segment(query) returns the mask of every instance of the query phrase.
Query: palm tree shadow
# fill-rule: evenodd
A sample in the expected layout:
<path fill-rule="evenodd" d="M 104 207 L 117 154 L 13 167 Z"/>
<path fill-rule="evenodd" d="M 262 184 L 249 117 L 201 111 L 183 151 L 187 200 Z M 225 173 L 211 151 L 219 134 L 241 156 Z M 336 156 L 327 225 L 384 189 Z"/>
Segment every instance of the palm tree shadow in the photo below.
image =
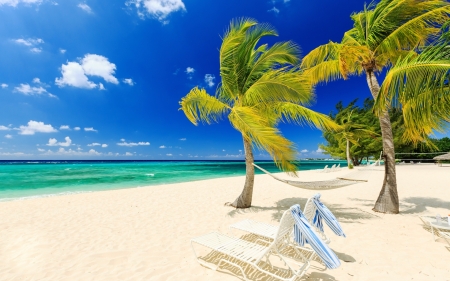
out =
<path fill-rule="evenodd" d="M 303 208 L 307 201 L 307 199 L 303 198 L 294 197 L 290 198 L 286 198 L 275 202 L 275 206 L 271 207 L 267 207 L 253 206 L 249 208 L 245 209 L 234 209 L 227 214 L 232 217 L 248 213 L 254 213 L 266 211 L 275 211 L 272 214 L 272 219 L 278 222 L 281 218 L 283 213 L 290 208 L 293 204 L 299 204 Z M 354 207 L 347 207 L 340 204 L 329 204 L 325 203 L 329 210 L 341 221 L 349 223 L 361 223 L 357 220 L 364 219 L 371 219 L 378 218 L 378 216 Z"/>
<path fill-rule="evenodd" d="M 408 205 L 404 204 L 400 204 L 409 209 L 402 211 L 402 213 L 409 214 L 421 213 L 422 212 L 427 211 L 427 207 L 438 208 L 443 208 L 448 209 L 448 206 L 450 206 L 450 202 L 449 201 L 445 201 L 439 198 L 423 197 L 409 197 L 402 200 L 402 202 L 404 202 L 408 203 Z"/>
<path fill-rule="evenodd" d="M 450 206 L 450 201 L 445 201 L 439 198 L 425 197 L 408 197 L 400 200 L 400 212 L 403 214 L 412 214 L 421 213 L 427 211 L 427 207 L 448 209 L 448 206 Z M 353 201 L 367 202 L 362 204 L 364 206 L 373 206 L 374 202 L 375 201 L 356 198 L 348 198 Z"/>

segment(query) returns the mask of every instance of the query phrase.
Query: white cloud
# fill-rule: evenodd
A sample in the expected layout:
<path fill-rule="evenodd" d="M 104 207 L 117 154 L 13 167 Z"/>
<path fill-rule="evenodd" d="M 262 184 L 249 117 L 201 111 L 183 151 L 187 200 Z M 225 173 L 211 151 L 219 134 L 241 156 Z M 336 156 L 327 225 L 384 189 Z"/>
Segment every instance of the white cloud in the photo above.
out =
<path fill-rule="evenodd" d="M 56 96 L 48 92 L 47 91 L 46 89 L 41 86 L 37 87 L 33 87 L 31 86 L 27 83 L 28 84 L 20 84 L 20 86 L 19 87 L 15 87 L 13 91 L 18 92 L 28 96 L 37 95 L 47 94 L 50 97 L 56 97 Z M 40 79 L 36 78 L 34 79 L 38 79 L 38 80 Z"/>
<path fill-rule="evenodd" d="M 163 145 L 158 148 L 163 149 L 167 147 Z"/>
<path fill-rule="evenodd" d="M 101 146 L 101 144 L 99 143 L 93 143 L 91 144 L 86 145 L 88 146 Z"/>
<path fill-rule="evenodd" d="M 27 46 L 29 47 L 36 46 L 36 45 L 44 43 L 44 41 L 43 40 L 39 38 L 35 39 L 30 38 L 28 39 L 17 39 L 13 40 L 15 43 Z M 4 0 L 0 0 L 0 6 L 2 1 L 6 1 Z M 28 0 L 24 0 L 26 1 Z"/>
<path fill-rule="evenodd" d="M 81 8 L 81 9 L 90 14 L 92 14 L 93 13 L 91 8 L 85 3 L 81 3 L 76 6 L 80 8 Z"/>
<path fill-rule="evenodd" d="M 150 145 L 150 142 L 140 142 L 136 143 L 132 142 L 130 143 L 124 142 L 120 142 L 122 143 L 117 143 L 117 145 L 122 146 L 132 147 L 135 146 L 146 146 Z"/>
<path fill-rule="evenodd" d="M 325 152 L 324 151 L 323 149 L 319 148 L 314 152 L 321 153 Z"/>
<path fill-rule="evenodd" d="M 34 78 L 32 81 L 32 82 L 37 84 L 41 84 L 41 82 L 39 78 Z"/>
<path fill-rule="evenodd" d="M 101 155 L 102 154 L 93 149 L 90 149 L 88 153 L 91 154 L 97 155 Z"/>
<path fill-rule="evenodd" d="M 109 62 L 107 58 L 103 56 L 94 54 L 87 54 L 81 61 L 82 66 L 86 74 L 92 76 L 97 76 L 101 77 L 107 82 L 115 84 L 120 83 L 114 75 L 116 68 L 115 64 Z"/>
<path fill-rule="evenodd" d="M 67 125 L 61 125 L 59 129 L 62 130 L 70 130 L 70 127 Z"/>
<path fill-rule="evenodd" d="M 67 50 L 63 49 L 60 48 L 59 50 L 61 54 L 65 54 Z"/>
<path fill-rule="evenodd" d="M 101 147 L 104 148 L 108 147 L 108 145 L 106 144 L 102 144 Z"/>
<path fill-rule="evenodd" d="M 101 83 L 99 83 L 99 90 L 106 90 L 103 84 Z"/>
<path fill-rule="evenodd" d="M 166 154 L 166 156 L 174 156 L 171 154 Z"/>
<path fill-rule="evenodd" d="M 310 152 L 306 149 L 304 149 L 299 152 L 304 153 Z"/>
<path fill-rule="evenodd" d="M 213 87 L 215 84 L 214 82 L 215 76 L 211 74 L 206 74 L 204 80 L 205 82 L 205 84 L 206 82 L 209 87 Z"/>
<path fill-rule="evenodd" d="M 78 131 L 82 128 L 78 127 L 74 127 L 75 132 L 76 131 Z"/>
<path fill-rule="evenodd" d="M 132 86 L 136 83 L 130 78 L 126 78 L 128 79 L 123 79 L 123 82 L 131 86 Z"/>
<path fill-rule="evenodd" d="M 85 126 L 84 131 L 87 131 L 98 132 L 98 130 L 96 130 L 92 127 L 86 127 Z"/>
<path fill-rule="evenodd" d="M 103 56 L 94 54 L 86 54 L 83 59 L 79 60 L 79 62 L 69 62 L 61 66 L 62 77 L 55 79 L 55 84 L 61 87 L 70 86 L 81 88 L 92 89 L 98 87 L 100 90 L 105 89 L 101 83 L 98 85 L 89 80 L 87 76 L 97 76 L 103 78 L 107 82 L 115 84 L 119 83 L 118 79 L 114 76 L 116 68 L 115 64 L 109 62 L 107 58 Z"/>
<path fill-rule="evenodd" d="M 58 142 L 57 139 L 53 138 L 50 138 L 48 143 L 47 146 L 62 146 L 67 147 L 71 145 L 72 141 L 69 136 L 65 137 L 65 142 Z"/>
<path fill-rule="evenodd" d="M 169 23 L 165 20 L 168 15 L 173 12 L 180 11 L 178 10 L 184 11 L 186 10 L 185 6 L 182 0 L 129 0 L 125 3 L 128 7 L 133 5 L 136 7 L 137 11 L 139 17 L 143 18 L 146 14 L 151 17 L 155 18 L 164 23 Z"/>
<path fill-rule="evenodd" d="M 0 6 L 5 5 L 6 5 L 10 6 L 15 7 L 19 4 L 21 3 L 29 5 L 34 4 L 38 5 L 42 3 L 44 1 L 42 0 L 0 0 Z"/>
<path fill-rule="evenodd" d="M 42 122 L 41 122 L 30 120 L 26 126 L 21 125 L 18 130 L 20 130 L 19 134 L 24 135 L 33 135 L 38 132 L 43 133 L 49 133 L 56 132 L 58 131 L 49 124 L 47 125 Z"/>
<path fill-rule="evenodd" d="M 273 8 L 268 10 L 268 12 L 274 12 L 275 14 L 279 14 L 280 10 L 275 7 L 273 7 Z"/>
<path fill-rule="evenodd" d="M 0 131 L 9 130 L 10 130 L 12 129 L 8 127 L 3 125 L 0 125 Z"/>
<path fill-rule="evenodd" d="M 8 84 L 3 83 L 0 85 L 2 89 L 4 89 L 8 87 Z M 0 1 L 1 1 L 2 0 L 0 0 Z"/>
<path fill-rule="evenodd" d="M 125 156 L 133 156 L 133 154 L 129 152 L 127 152 L 126 151 Z"/>
<path fill-rule="evenodd" d="M 14 39 L 13 42 L 17 43 L 15 44 L 23 45 L 30 48 L 30 51 L 34 53 L 39 53 L 43 50 L 39 47 L 38 48 L 39 45 L 44 43 L 44 40 L 43 40 L 39 38 L 35 39 L 31 38 L 25 39 L 21 38 L 19 39 Z M 0 7 L 2 4 L 2 2 L 6 1 L 4 0 L 0 0 Z M 31 0 L 26 0 L 23 2 L 29 1 Z M 5 0 L 7 1 L 9 0 Z"/>
<path fill-rule="evenodd" d="M 191 67 L 187 67 L 185 72 L 188 74 L 193 74 L 195 71 L 195 69 Z"/>
<path fill-rule="evenodd" d="M 4 136 L 6 137 L 5 138 L 11 139 L 12 137 L 12 135 L 8 134 Z"/>
<path fill-rule="evenodd" d="M 34 53 L 38 53 L 42 52 L 42 49 L 35 47 L 31 48 L 30 51 Z"/>
<path fill-rule="evenodd" d="M 186 141 L 188 139 L 184 138 L 182 138 L 178 140 L 182 141 Z"/>
<path fill-rule="evenodd" d="M 63 64 L 61 67 L 62 78 L 55 78 L 55 84 L 59 86 L 59 87 L 63 87 L 67 85 L 80 88 L 94 89 L 97 85 L 89 80 L 84 71 L 82 66 L 76 62 L 68 62 L 67 64 Z"/>
<path fill-rule="evenodd" d="M 126 140 L 123 138 L 121 139 L 119 140 L 123 142 Z"/>
<path fill-rule="evenodd" d="M 40 152 L 45 152 L 45 149 L 38 148 L 37 150 Z"/>

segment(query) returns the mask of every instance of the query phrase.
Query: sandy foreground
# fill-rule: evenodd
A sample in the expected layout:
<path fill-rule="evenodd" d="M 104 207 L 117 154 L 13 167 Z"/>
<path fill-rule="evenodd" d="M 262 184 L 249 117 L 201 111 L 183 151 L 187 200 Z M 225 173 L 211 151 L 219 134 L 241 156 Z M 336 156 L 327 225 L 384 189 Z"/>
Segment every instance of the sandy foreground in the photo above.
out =
<path fill-rule="evenodd" d="M 224 206 L 225 202 L 233 200 L 241 192 L 245 177 L 235 177 L 176 184 L 35 199 L 0 203 L 0 280 L 228 280 L 240 280 L 239 276 L 228 271 L 213 271 L 198 264 L 190 247 L 190 239 L 214 231 L 239 236 L 243 234 L 228 228 L 230 224 L 249 218 L 273 224 L 277 224 L 283 212 L 293 204 L 300 203 L 302 208 L 308 198 L 316 192 L 297 188 L 276 181 L 266 175 L 257 175 L 255 183 L 253 207 L 245 210 L 237 210 Z M 312 267 L 301 280 L 450 280 L 450 252 L 444 240 L 433 242 L 431 233 L 424 230 L 418 216 L 450 213 L 450 167 L 438 167 L 434 165 L 406 165 L 397 167 L 401 215 L 384 215 L 371 211 L 380 189 L 383 176 L 383 171 L 374 171 L 369 182 L 321 192 L 323 201 L 341 222 L 347 238 L 338 237 L 326 229 L 332 240 L 330 246 L 343 262 L 339 269 L 322 271 L 317 267 Z M 300 180 L 324 180 L 347 174 L 348 169 L 337 172 L 324 174 L 316 171 L 300 172 Z M 260 274 L 256 274 L 254 280 L 274 280 Z"/>

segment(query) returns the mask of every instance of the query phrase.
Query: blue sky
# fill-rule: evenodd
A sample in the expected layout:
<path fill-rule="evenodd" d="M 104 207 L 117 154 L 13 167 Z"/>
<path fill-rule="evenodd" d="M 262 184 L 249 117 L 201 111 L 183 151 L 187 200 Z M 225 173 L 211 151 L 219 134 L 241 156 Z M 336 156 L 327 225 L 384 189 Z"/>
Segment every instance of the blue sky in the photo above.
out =
<path fill-rule="evenodd" d="M 279 37 L 267 39 L 267 43 L 291 40 L 300 45 L 304 54 L 319 45 L 331 40 L 338 41 L 344 32 L 352 27 L 350 13 L 363 9 L 364 1 L 240 0 L 197 1 L 193 0 L 112 0 L 108 1 L 86 0 L 0 0 L 0 51 L 0 159 L 229 159 L 243 159 L 241 135 L 232 128 L 226 119 L 219 124 L 193 126 L 179 109 L 179 100 L 195 86 L 205 87 L 212 94 L 220 81 L 218 53 L 221 43 L 220 38 L 232 18 L 251 17 L 271 24 L 279 31 Z M 362 77 L 320 86 L 316 89 L 317 100 L 312 109 L 328 114 L 339 100 L 347 102 L 359 96 L 361 101 L 371 95 Z M 282 125 L 281 129 L 284 135 L 295 142 L 303 157 L 324 157 L 317 149 L 322 140 L 320 131 L 291 125 Z M 268 159 L 262 152 L 257 158 Z"/>

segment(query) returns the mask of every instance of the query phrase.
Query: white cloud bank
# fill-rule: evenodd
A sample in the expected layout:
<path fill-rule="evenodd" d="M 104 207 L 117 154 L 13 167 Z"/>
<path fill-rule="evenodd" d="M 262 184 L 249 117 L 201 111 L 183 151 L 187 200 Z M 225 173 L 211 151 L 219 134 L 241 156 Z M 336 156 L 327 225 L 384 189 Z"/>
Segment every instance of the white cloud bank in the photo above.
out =
<path fill-rule="evenodd" d="M 65 137 L 65 142 L 58 142 L 57 139 L 53 138 L 50 138 L 48 144 L 45 145 L 50 146 L 60 146 L 67 147 L 71 145 L 72 141 L 70 138 L 71 137 L 67 137 L 69 136 Z"/>
<path fill-rule="evenodd" d="M 62 130 L 70 130 L 70 126 L 66 125 L 61 125 L 59 129 Z"/>
<path fill-rule="evenodd" d="M 12 129 L 8 127 L 3 125 L 0 125 L 0 131 L 6 130 L 4 131 L 8 130 L 10 130 Z"/>
<path fill-rule="evenodd" d="M 65 150 L 66 149 L 62 147 L 57 150 L 59 151 L 53 151 L 49 150 L 41 155 L 64 155 L 83 156 L 98 156 L 103 154 L 101 153 L 100 153 L 93 149 L 89 150 L 89 152 L 85 152 L 77 151 L 71 149 Z"/>
<path fill-rule="evenodd" d="M 81 3 L 76 6 L 78 7 L 84 11 L 90 14 L 94 13 L 93 12 L 89 5 L 88 5 L 85 3 Z"/>
<path fill-rule="evenodd" d="M 10 6 L 15 7 L 19 4 L 25 4 L 29 5 L 34 4 L 38 5 L 42 3 L 44 1 L 42 0 L 0 0 L 0 6 L 5 5 L 6 5 Z"/>
<path fill-rule="evenodd" d="M 136 8 L 138 16 L 143 19 L 146 15 L 153 18 L 157 19 L 165 24 L 169 22 L 166 19 L 168 15 L 174 12 L 179 11 L 186 11 L 185 5 L 182 0 L 128 0 L 125 4 L 128 6 L 133 6 Z"/>
<path fill-rule="evenodd" d="M 3 83 L 0 85 L 2 89 L 4 89 L 8 87 L 8 84 Z M 0 0 L 0 1 L 1 1 L 2 0 Z"/>
<path fill-rule="evenodd" d="M 95 76 L 103 78 L 107 82 L 115 84 L 119 83 L 118 79 L 114 76 L 116 68 L 115 64 L 110 62 L 106 57 L 94 54 L 86 54 L 83 59 L 80 59 L 79 62 L 68 62 L 62 65 L 61 68 L 62 77 L 55 79 L 55 84 L 60 87 L 71 86 L 79 88 L 92 89 L 99 87 L 100 90 L 104 89 L 103 85 L 99 82 L 99 86 L 90 80 L 87 76 Z"/>
<path fill-rule="evenodd" d="M 129 147 L 138 146 L 149 146 L 150 144 L 150 142 L 141 142 L 135 143 L 133 142 L 129 143 L 122 141 L 124 142 L 118 143 L 116 144 L 119 146 L 125 146 Z"/>
<path fill-rule="evenodd" d="M 11 139 L 12 137 L 12 135 L 8 134 L 4 136 L 6 137 L 5 138 Z"/>
<path fill-rule="evenodd" d="M 58 131 L 49 124 L 48 125 L 43 122 L 41 122 L 30 120 L 26 126 L 22 125 L 17 129 L 20 131 L 19 134 L 24 135 L 33 135 L 36 133 L 51 133 L 56 132 Z"/>

